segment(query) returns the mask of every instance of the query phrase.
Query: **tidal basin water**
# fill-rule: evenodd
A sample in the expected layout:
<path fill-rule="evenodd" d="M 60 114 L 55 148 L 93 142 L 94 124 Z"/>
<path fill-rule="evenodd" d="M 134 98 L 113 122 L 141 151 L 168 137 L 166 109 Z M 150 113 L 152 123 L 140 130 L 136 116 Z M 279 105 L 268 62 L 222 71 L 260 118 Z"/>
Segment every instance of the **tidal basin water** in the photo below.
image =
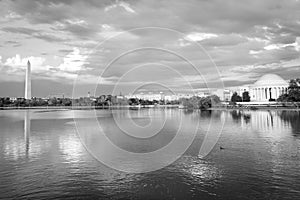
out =
<path fill-rule="evenodd" d="M 127 111 L 119 110 L 74 110 L 0 110 L 0 199 L 300 199 L 300 111 L 239 111 L 235 110 L 219 111 L 189 111 L 174 109 L 143 109 Z M 185 140 L 193 139 L 191 145 L 175 162 L 161 169 L 145 173 L 130 173 L 113 169 L 103 164 L 90 154 L 87 148 L 107 153 L 106 160 L 110 158 L 110 149 L 98 144 L 92 137 L 100 130 L 88 122 L 96 117 L 100 127 L 113 144 L 129 152 L 142 153 L 153 152 L 170 144 L 177 134 L 177 130 L 181 127 L 184 135 L 182 145 Z M 209 132 L 214 138 L 218 136 L 217 132 L 222 126 L 223 121 L 224 126 L 221 134 L 209 154 L 202 159 L 199 155 L 201 145 Z M 146 127 L 151 122 L 154 126 L 162 126 L 155 135 L 151 135 L 153 130 L 140 132 L 134 131 L 129 136 L 125 129 L 131 130 L 132 122 L 142 127 Z M 73 117 L 79 120 L 86 122 L 84 137 L 93 139 L 82 142 L 85 138 L 81 138 L 77 131 Z M 128 160 L 120 156 L 118 160 L 120 168 L 130 171 L 130 163 L 123 164 Z M 149 167 L 141 164 L 141 169 Z"/>

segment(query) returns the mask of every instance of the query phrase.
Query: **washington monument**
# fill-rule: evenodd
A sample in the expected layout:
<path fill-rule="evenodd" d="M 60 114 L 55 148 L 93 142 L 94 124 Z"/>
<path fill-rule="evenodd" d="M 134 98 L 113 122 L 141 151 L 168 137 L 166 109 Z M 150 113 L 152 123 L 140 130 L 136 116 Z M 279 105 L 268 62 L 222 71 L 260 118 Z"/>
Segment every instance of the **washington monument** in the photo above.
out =
<path fill-rule="evenodd" d="M 31 99 L 31 64 L 29 60 L 28 59 L 26 71 L 25 86 L 25 99 Z"/>

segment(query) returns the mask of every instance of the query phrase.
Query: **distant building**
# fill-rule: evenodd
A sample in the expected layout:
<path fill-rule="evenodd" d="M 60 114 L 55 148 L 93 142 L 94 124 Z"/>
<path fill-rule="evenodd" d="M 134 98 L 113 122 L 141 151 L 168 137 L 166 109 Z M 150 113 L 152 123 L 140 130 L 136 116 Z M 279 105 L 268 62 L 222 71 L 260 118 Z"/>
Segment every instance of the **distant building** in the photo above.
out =
<path fill-rule="evenodd" d="M 10 97 L 10 100 L 14 102 L 15 100 L 16 102 L 18 98 L 16 97 Z"/>
<path fill-rule="evenodd" d="M 189 99 L 190 98 L 197 95 L 193 94 L 190 94 L 180 93 L 178 94 L 177 95 L 178 99 L 185 98 Z"/>
<path fill-rule="evenodd" d="M 165 101 L 177 101 L 179 99 L 177 95 L 165 95 L 164 98 Z"/>
<path fill-rule="evenodd" d="M 227 89 L 218 89 L 216 90 L 211 92 L 211 94 L 209 92 L 207 96 L 212 95 L 215 95 L 219 97 L 221 101 L 230 101 L 231 95 L 231 90 Z"/>
<path fill-rule="evenodd" d="M 207 91 L 201 91 L 197 93 L 193 93 L 185 94 L 187 93 L 171 94 L 167 95 L 162 93 L 151 93 L 153 92 L 134 94 L 130 94 L 126 96 L 127 99 L 134 98 L 151 101 L 155 100 L 160 101 L 158 100 L 171 101 L 178 100 L 182 98 L 186 98 L 188 99 L 194 96 L 201 97 L 206 97 L 212 95 L 217 95 L 221 101 L 230 101 L 232 96 L 235 91 L 238 95 L 242 97 L 244 92 L 248 92 L 252 102 L 267 102 L 271 100 L 275 100 L 279 98 L 280 95 L 287 93 L 288 88 L 289 86 L 288 82 L 283 79 L 279 76 L 275 74 L 266 74 L 258 79 L 254 84 L 251 84 L 234 87 L 230 87 L 222 89 L 214 89 Z"/>
<path fill-rule="evenodd" d="M 200 97 L 203 98 L 201 97 L 206 97 L 211 95 L 210 92 L 206 91 L 207 92 L 202 91 L 202 92 L 195 93 L 197 94 L 195 96 Z"/>
<path fill-rule="evenodd" d="M 150 92 L 146 93 L 140 92 L 142 93 L 134 94 L 130 94 L 125 96 L 127 99 L 134 98 L 145 100 L 154 101 L 152 100 L 161 101 L 177 101 L 180 99 L 186 98 L 187 99 L 194 97 L 194 96 L 203 97 L 209 96 L 211 94 L 208 92 L 188 93 L 167 94 L 165 94 L 162 92 L 158 93 L 154 93 Z"/>
<path fill-rule="evenodd" d="M 117 99 L 124 100 L 125 98 L 125 96 L 124 96 L 120 94 L 121 95 L 117 95 L 116 98 Z"/>
<path fill-rule="evenodd" d="M 164 95 L 161 93 L 155 93 L 149 92 L 147 93 L 131 94 L 127 95 L 126 97 L 127 99 L 134 98 L 145 100 L 151 101 L 155 100 L 159 101 L 160 100 L 164 100 Z"/>

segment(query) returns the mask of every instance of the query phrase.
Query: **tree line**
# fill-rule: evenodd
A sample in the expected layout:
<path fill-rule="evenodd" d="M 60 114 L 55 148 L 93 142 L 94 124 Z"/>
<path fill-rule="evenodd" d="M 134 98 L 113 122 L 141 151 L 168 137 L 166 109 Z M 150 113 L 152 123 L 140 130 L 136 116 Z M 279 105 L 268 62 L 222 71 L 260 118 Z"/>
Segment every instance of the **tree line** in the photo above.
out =
<path fill-rule="evenodd" d="M 0 97 L 0 107 L 23 107 L 46 106 L 103 106 L 103 107 L 107 106 L 142 105 L 155 105 L 159 104 L 162 105 L 166 104 L 172 105 L 176 105 L 180 104 L 187 108 L 200 109 L 206 109 L 210 108 L 214 105 L 217 105 L 221 102 L 219 97 L 215 95 L 204 97 L 199 97 L 195 96 L 191 98 L 182 98 L 178 100 L 169 101 L 161 100 L 146 100 L 135 98 L 130 98 L 128 99 L 123 96 L 103 95 L 94 98 L 84 97 L 75 99 L 67 98 L 57 98 L 55 97 L 47 99 L 41 98 L 33 98 L 29 100 L 22 98 L 18 98 L 13 100 L 8 97 Z M 300 78 L 295 79 L 290 79 L 289 85 L 287 93 L 280 95 L 277 101 L 280 102 L 300 102 Z M 230 103 L 232 104 L 236 104 L 236 102 L 249 102 L 251 99 L 248 91 L 244 91 L 240 97 L 236 92 L 231 96 Z M 268 100 L 272 102 L 272 99 Z"/>
<path fill-rule="evenodd" d="M 38 106 L 42 107 L 47 106 L 96 106 L 100 107 L 117 106 L 122 106 L 129 105 L 133 106 L 138 105 L 155 105 L 159 104 L 161 105 L 165 104 L 170 105 L 175 105 L 180 104 L 178 100 L 169 101 L 161 100 L 146 100 L 135 98 L 130 98 L 128 99 L 123 96 L 103 95 L 97 97 L 81 97 L 76 99 L 66 98 L 57 98 L 55 97 L 47 99 L 41 98 L 36 98 L 28 99 L 22 98 L 12 99 L 8 97 L 4 97 L 0 98 L 0 107 L 34 107 Z"/>
<path fill-rule="evenodd" d="M 289 86 L 287 91 L 288 92 L 281 95 L 280 95 L 278 99 L 269 99 L 269 101 L 286 102 L 292 102 L 290 103 L 296 102 L 300 102 L 300 78 L 296 78 L 298 79 L 291 79 L 289 82 Z M 242 97 L 235 92 L 233 94 L 230 101 L 233 105 L 234 104 L 237 102 L 250 102 L 251 99 L 248 91 L 246 91 L 242 93 Z"/>

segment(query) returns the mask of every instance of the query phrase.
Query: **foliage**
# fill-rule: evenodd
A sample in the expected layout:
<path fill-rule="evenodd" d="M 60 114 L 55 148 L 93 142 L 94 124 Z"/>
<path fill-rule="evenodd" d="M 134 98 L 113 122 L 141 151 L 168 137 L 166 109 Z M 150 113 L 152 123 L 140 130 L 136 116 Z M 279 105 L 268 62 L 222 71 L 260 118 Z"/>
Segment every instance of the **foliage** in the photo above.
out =
<path fill-rule="evenodd" d="M 186 98 L 182 98 L 181 100 L 180 98 L 180 103 L 186 108 L 191 109 L 195 109 L 193 108 L 197 109 L 198 107 L 198 105 L 194 103 L 195 101 L 191 99 Z"/>
<path fill-rule="evenodd" d="M 182 105 L 186 108 L 191 109 L 198 109 L 205 110 L 211 108 L 215 105 L 219 104 L 221 102 L 218 96 L 214 95 L 210 95 L 212 96 L 202 97 L 203 98 L 194 96 L 188 99 L 187 98 L 183 98 L 179 100 Z"/>
<path fill-rule="evenodd" d="M 128 100 L 128 104 L 131 105 L 138 105 L 139 103 L 139 99 L 135 98 L 131 98 Z"/>
<path fill-rule="evenodd" d="M 215 95 L 210 95 L 212 96 L 205 97 L 201 99 L 200 104 L 200 109 L 207 109 L 219 104 L 221 101 L 219 97 Z"/>
<path fill-rule="evenodd" d="M 48 106 L 73 106 L 71 105 L 78 106 L 92 106 L 103 107 L 103 108 L 111 106 L 115 106 L 138 105 L 154 105 L 158 104 L 162 105 L 167 104 L 172 105 L 179 104 L 178 100 L 171 101 L 157 100 L 144 100 L 136 98 L 132 98 L 128 99 L 123 96 L 103 95 L 97 97 L 82 97 L 74 99 L 66 98 L 59 98 L 53 97 L 48 99 L 44 98 L 34 98 L 27 100 L 24 98 L 18 98 L 0 97 L 0 107 L 25 107 Z"/>
<path fill-rule="evenodd" d="M 285 94 L 280 95 L 277 101 L 282 102 L 300 102 L 300 78 L 296 78 L 298 79 L 291 79 L 289 83 L 288 92 Z"/>
<path fill-rule="evenodd" d="M 246 91 L 244 93 L 243 91 L 242 97 L 242 101 L 245 102 L 250 102 L 250 98 L 249 93 L 250 92 Z"/>
<path fill-rule="evenodd" d="M 237 102 L 242 102 L 242 97 L 241 97 L 236 93 L 238 92 L 234 92 L 231 98 L 231 102 L 235 104 Z"/>

